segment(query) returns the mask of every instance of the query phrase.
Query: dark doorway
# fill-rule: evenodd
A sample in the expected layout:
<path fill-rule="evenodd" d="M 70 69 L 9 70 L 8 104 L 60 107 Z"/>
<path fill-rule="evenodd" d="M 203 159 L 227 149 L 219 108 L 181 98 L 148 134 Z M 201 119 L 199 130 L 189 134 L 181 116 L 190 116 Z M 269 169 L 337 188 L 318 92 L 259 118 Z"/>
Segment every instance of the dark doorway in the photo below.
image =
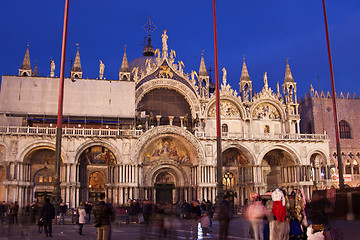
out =
<path fill-rule="evenodd" d="M 35 191 L 35 198 L 38 203 L 45 203 L 46 198 L 50 198 L 51 200 L 52 196 L 52 192 L 41 191 L 37 191 L 36 193 Z"/>
<path fill-rule="evenodd" d="M 156 194 L 156 203 L 163 204 L 169 203 L 173 203 L 173 189 L 175 188 L 174 184 L 155 184 Z"/>

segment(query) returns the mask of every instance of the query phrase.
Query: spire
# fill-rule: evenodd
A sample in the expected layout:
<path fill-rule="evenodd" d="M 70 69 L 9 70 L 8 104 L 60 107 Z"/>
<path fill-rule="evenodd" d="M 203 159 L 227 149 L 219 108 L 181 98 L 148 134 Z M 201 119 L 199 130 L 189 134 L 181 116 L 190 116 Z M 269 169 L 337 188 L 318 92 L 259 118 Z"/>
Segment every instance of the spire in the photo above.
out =
<path fill-rule="evenodd" d="M 38 68 L 37 59 L 36 62 L 33 73 L 33 76 L 36 77 L 38 76 Z"/>
<path fill-rule="evenodd" d="M 292 76 L 288 61 L 288 58 L 287 61 L 285 75 L 284 82 L 294 82 L 293 76 Z"/>
<path fill-rule="evenodd" d="M 119 80 L 123 80 L 130 81 L 130 70 L 127 58 L 126 49 L 126 44 L 125 46 L 124 53 L 122 62 L 121 67 L 119 73 Z"/>
<path fill-rule="evenodd" d="M 79 44 L 75 44 L 77 45 L 77 51 L 73 66 L 72 67 L 70 73 L 71 73 L 71 77 L 72 79 L 79 78 L 81 79 L 83 74 L 81 64 L 79 50 Z"/>
<path fill-rule="evenodd" d="M 203 55 L 203 51 L 202 53 L 201 60 L 199 71 L 199 76 L 206 76 L 208 75 L 207 72 L 204 59 Z"/>
<path fill-rule="evenodd" d="M 29 44 L 27 44 L 27 48 L 22 64 L 20 69 L 19 70 L 19 76 L 30 76 L 32 75 L 32 71 L 30 62 L 29 49 Z"/>
<path fill-rule="evenodd" d="M 26 70 L 31 70 L 30 58 L 29 53 L 29 44 L 27 44 L 27 49 L 24 57 L 23 62 L 21 66 L 21 69 Z"/>
<path fill-rule="evenodd" d="M 120 72 L 130 72 L 130 70 L 127 58 L 126 49 L 126 44 L 125 46 L 124 53 L 122 62 L 120 70 Z"/>
<path fill-rule="evenodd" d="M 151 44 L 151 33 L 155 31 L 156 29 L 156 27 L 153 22 L 152 23 L 150 16 L 148 21 L 144 26 L 144 28 L 148 35 L 148 36 L 149 37 L 145 37 L 144 42 L 143 56 L 153 56 L 155 55 L 155 51 Z M 145 47 L 145 40 L 147 38 L 148 43 Z"/>
<path fill-rule="evenodd" d="M 249 75 L 245 61 L 245 57 L 244 56 L 243 61 L 242 71 L 241 74 L 240 81 L 251 81 Z"/>
<path fill-rule="evenodd" d="M 72 68 L 71 71 L 82 72 L 80 57 L 79 50 L 79 46 L 77 43 L 77 51 L 74 63 Z"/>

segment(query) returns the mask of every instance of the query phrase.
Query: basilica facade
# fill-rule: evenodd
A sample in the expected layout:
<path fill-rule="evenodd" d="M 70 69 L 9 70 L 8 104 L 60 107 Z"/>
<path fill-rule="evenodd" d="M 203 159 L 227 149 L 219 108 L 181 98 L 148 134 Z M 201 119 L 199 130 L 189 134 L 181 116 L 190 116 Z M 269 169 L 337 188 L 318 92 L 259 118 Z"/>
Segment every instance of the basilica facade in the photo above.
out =
<path fill-rule="evenodd" d="M 252 192 L 263 194 L 280 186 L 288 191 L 301 188 L 309 198 L 313 189 L 330 187 L 329 140 L 326 134 L 300 134 L 300 117 L 295 82 L 287 61 L 283 84 L 274 91 L 269 87 L 266 72 L 263 78 L 263 89 L 257 93 L 253 92 L 252 83 L 244 58 L 239 83 L 239 89 L 235 89 L 227 83 L 227 73 L 224 67 L 220 92 L 220 109 L 222 133 L 222 176 L 217 176 L 216 142 L 215 97 L 203 56 L 201 56 L 199 70 L 185 73 L 183 60 L 176 60 L 175 51 L 168 48 L 166 30 L 162 35 L 162 49 L 153 49 L 150 37 L 141 57 L 128 62 L 127 53 L 124 53 L 118 79 L 111 80 L 103 79 L 104 65 L 100 62 L 99 79 L 83 79 L 79 48 L 69 77 L 65 79 L 64 112 L 61 157 L 61 197 L 71 207 L 77 207 L 80 201 L 95 200 L 99 193 L 105 192 L 108 200 L 115 205 L 126 204 L 129 199 L 151 199 L 158 203 L 203 199 L 214 201 L 217 194 L 216 186 L 218 177 L 222 178 L 224 191 L 234 196 L 235 205 L 242 205 Z M 54 175 L 56 122 L 59 79 L 54 76 L 55 65 L 52 61 L 50 77 L 38 77 L 37 65 L 32 70 L 28 46 L 18 76 L 2 76 L 0 99 L 0 201 L 17 201 L 23 206 L 35 200 L 41 201 L 52 193 Z"/>

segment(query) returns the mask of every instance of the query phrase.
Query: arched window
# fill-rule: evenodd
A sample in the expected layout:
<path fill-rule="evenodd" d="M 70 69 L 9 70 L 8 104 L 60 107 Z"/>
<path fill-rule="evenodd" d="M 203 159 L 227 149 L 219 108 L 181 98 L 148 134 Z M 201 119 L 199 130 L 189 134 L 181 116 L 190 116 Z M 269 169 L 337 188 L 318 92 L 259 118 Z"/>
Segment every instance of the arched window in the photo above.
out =
<path fill-rule="evenodd" d="M 359 174 L 359 165 L 357 161 L 355 160 L 353 160 L 353 174 Z"/>
<path fill-rule="evenodd" d="M 345 174 L 351 174 L 351 167 L 352 169 L 350 161 L 348 159 L 345 164 Z"/>
<path fill-rule="evenodd" d="M 223 183 L 223 189 L 226 190 L 230 191 L 234 189 L 234 183 L 235 179 L 233 174 L 230 172 L 228 172 L 224 174 Z"/>
<path fill-rule="evenodd" d="M 222 124 L 222 133 L 227 134 L 228 132 L 228 125 L 226 124 Z"/>
<path fill-rule="evenodd" d="M 344 120 L 342 120 L 339 122 L 340 134 L 340 138 L 351 138 L 351 135 L 350 126 L 348 122 Z"/>

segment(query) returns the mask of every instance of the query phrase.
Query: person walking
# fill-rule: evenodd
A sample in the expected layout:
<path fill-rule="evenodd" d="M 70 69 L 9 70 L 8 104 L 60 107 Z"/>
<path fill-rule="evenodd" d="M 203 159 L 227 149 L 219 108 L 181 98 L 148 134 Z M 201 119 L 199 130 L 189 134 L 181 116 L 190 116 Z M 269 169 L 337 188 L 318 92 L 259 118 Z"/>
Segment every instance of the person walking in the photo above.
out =
<path fill-rule="evenodd" d="M 45 203 L 42 208 L 41 214 L 41 218 L 43 222 L 44 226 L 44 230 L 46 238 L 47 237 L 52 237 L 52 219 L 55 219 L 55 207 L 50 202 L 50 198 L 46 198 Z"/>
<path fill-rule="evenodd" d="M 219 233 L 219 239 L 222 240 L 227 240 L 228 235 L 229 221 L 230 223 L 231 213 L 230 197 L 229 195 L 225 195 L 221 205 L 219 209 L 218 216 L 220 226 Z"/>
<path fill-rule="evenodd" d="M 62 201 L 59 207 L 59 218 L 58 225 L 62 224 L 61 223 L 61 219 L 64 226 L 65 224 L 65 220 L 67 208 L 67 205 L 64 203 Z"/>
<path fill-rule="evenodd" d="M 11 223 L 15 224 L 14 223 L 18 224 L 18 214 L 19 206 L 17 201 L 15 201 L 15 203 L 11 205 L 10 209 Z"/>
<path fill-rule="evenodd" d="M 87 218 L 86 217 L 86 213 L 85 208 L 83 202 L 80 202 L 80 206 L 78 208 L 78 212 L 79 220 L 78 218 L 79 230 L 79 235 L 80 235 L 84 236 L 83 231 L 82 233 L 83 227 L 83 226 L 86 222 Z"/>
<path fill-rule="evenodd" d="M 113 220 L 115 216 L 114 210 L 110 204 L 105 203 L 105 193 L 100 193 L 99 197 L 99 201 L 93 208 L 93 212 L 95 219 L 95 223 L 94 225 L 97 229 L 97 240 L 108 240 L 110 236 L 111 226 L 111 220 Z"/>
<path fill-rule="evenodd" d="M 264 226 L 264 217 L 269 215 L 268 211 L 267 210 L 260 200 L 258 195 L 257 195 L 252 204 L 248 207 L 246 216 L 249 221 L 254 232 L 254 236 L 255 240 L 263 240 L 264 238 L 263 230 Z"/>

